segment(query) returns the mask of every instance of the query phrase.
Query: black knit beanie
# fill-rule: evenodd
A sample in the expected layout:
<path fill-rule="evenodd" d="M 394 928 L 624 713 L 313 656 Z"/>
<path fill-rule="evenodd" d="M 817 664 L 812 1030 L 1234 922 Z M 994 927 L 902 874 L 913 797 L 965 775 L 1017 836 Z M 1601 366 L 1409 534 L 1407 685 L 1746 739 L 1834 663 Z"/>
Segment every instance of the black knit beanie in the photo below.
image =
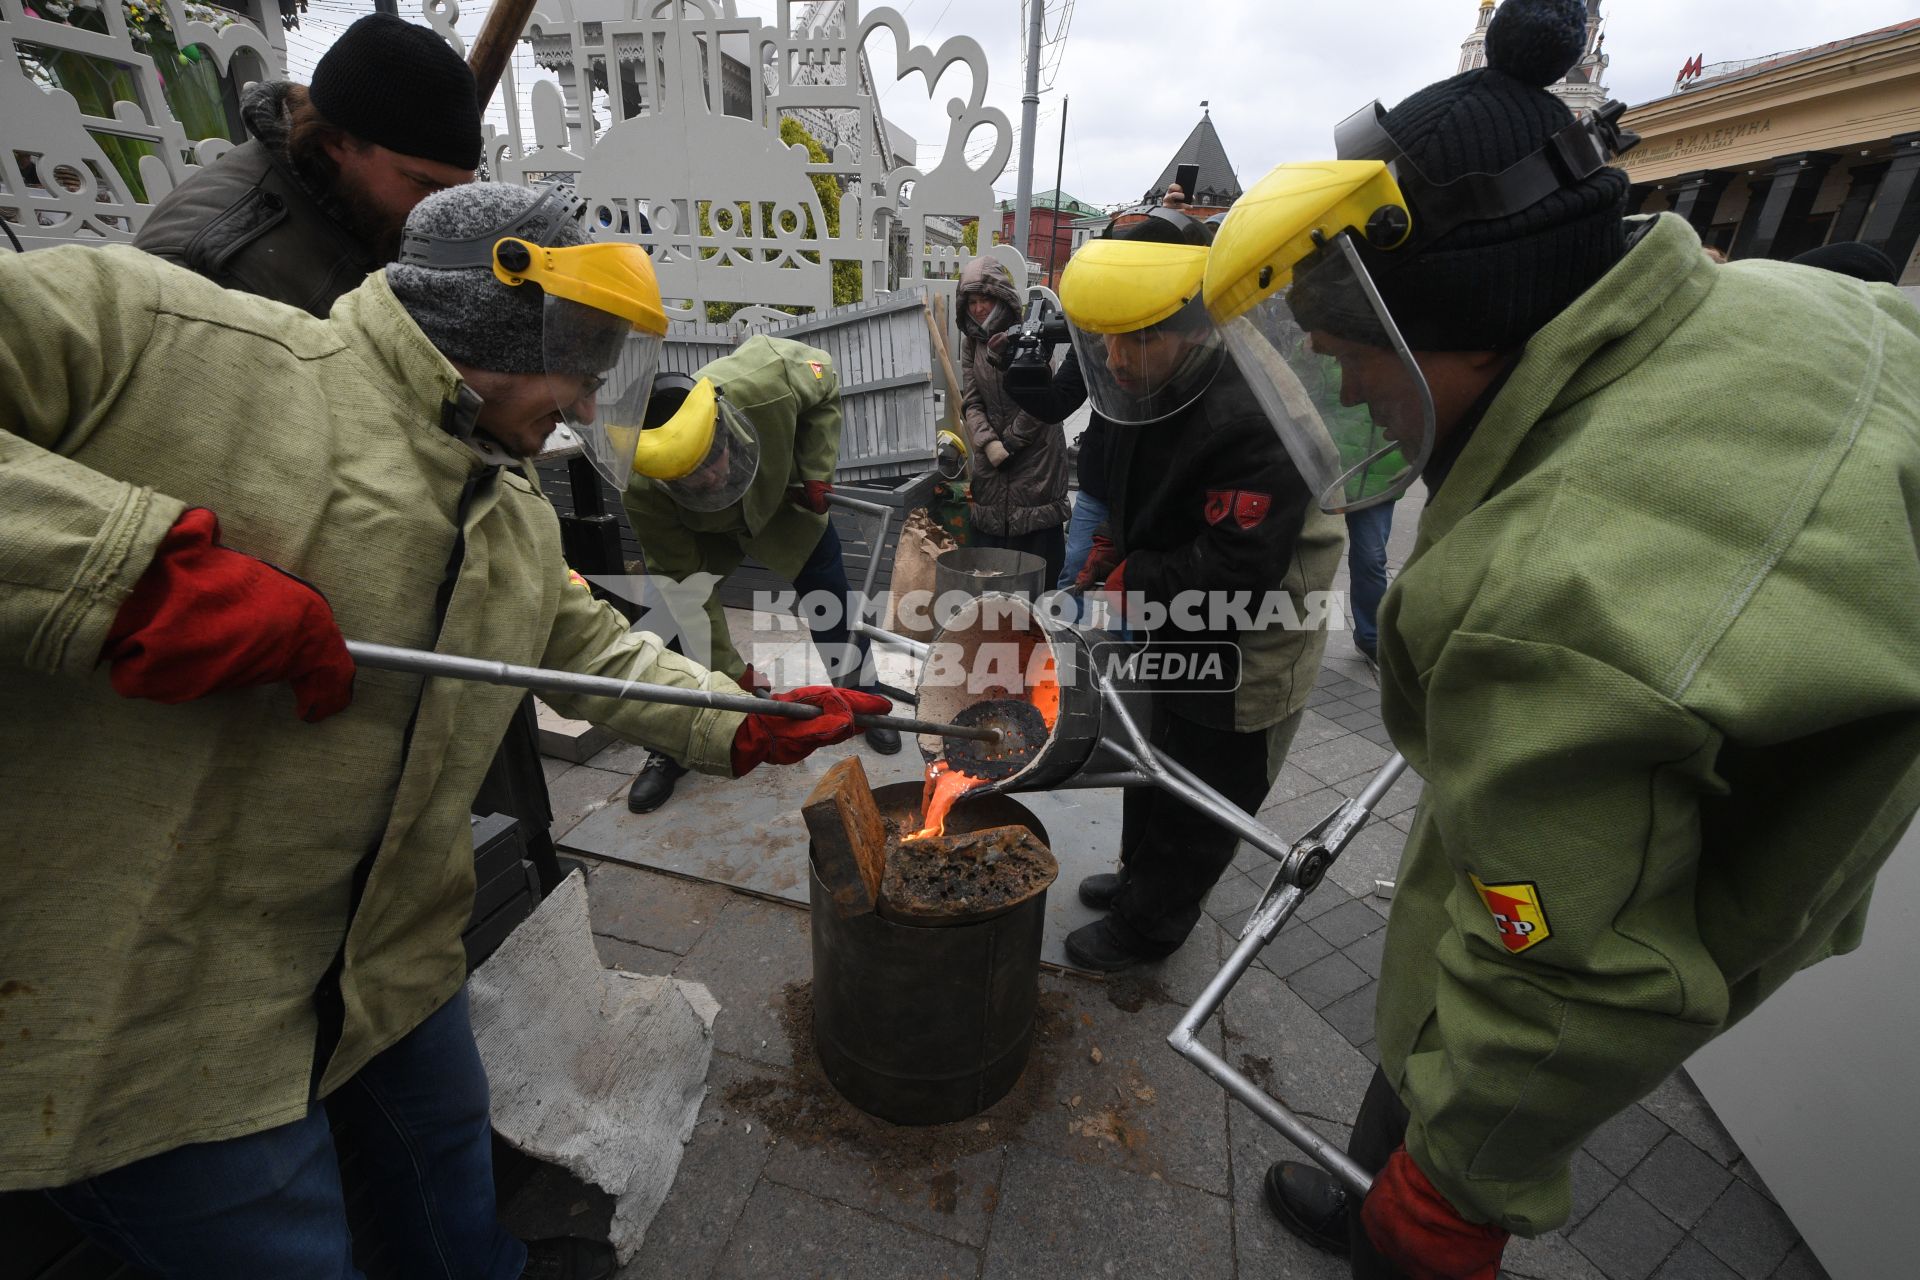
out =
<path fill-rule="evenodd" d="M 480 111 L 474 79 L 465 62 L 435 32 L 392 15 L 374 14 L 355 21 L 318 62 L 309 87 L 310 101 L 326 120 L 356 137 L 404 154 L 471 170 L 478 166 L 482 145 Z"/>
<path fill-rule="evenodd" d="M 1410 348 L 1435 351 L 1507 350 L 1519 347 L 1607 273 L 1626 254 L 1624 219 L 1629 180 L 1619 169 L 1602 168 L 1577 185 L 1562 188 L 1527 209 L 1508 217 L 1465 223 L 1403 259 L 1362 247 L 1363 257 Z M 1385 116 L 1383 127 L 1427 181 L 1442 185 L 1469 173 L 1498 173 L 1537 150 L 1574 119 L 1564 104 L 1543 89 L 1565 75 L 1586 49 L 1586 9 L 1580 0 L 1504 0 L 1487 32 L 1488 67 L 1460 74 L 1414 93 Z M 1417 197 L 1412 197 L 1416 227 L 1420 216 Z"/>
<path fill-rule="evenodd" d="M 1846 241 L 1827 244 L 1805 252 L 1791 259 L 1792 263 L 1846 275 L 1871 283 L 1898 283 L 1899 270 L 1891 258 L 1875 246 L 1859 241 Z"/>
<path fill-rule="evenodd" d="M 545 294 L 536 283 L 509 286 L 495 277 L 490 265 L 445 270 L 401 261 L 384 269 L 390 288 L 427 337 L 448 359 L 480 369 L 505 373 L 538 373 L 548 369 L 555 356 L 567 356 L 584 372 L 607 368 L 627 328 L 585 308 L 556 307 L 554 321 L 572 323 L 580 331 L 567 335 L 556 333 L 548 341 Z M 541 198 L 541 190 L 516 184 L 472 183 L 452 187 L 425 198 L 409 215 L 406 230 L 446 240 L 461 240 L 493 235 L 527 214 Z M 586 235 L 571 219 L 545 238 L 546 247 L 559 248 L 585 243 Z"/>

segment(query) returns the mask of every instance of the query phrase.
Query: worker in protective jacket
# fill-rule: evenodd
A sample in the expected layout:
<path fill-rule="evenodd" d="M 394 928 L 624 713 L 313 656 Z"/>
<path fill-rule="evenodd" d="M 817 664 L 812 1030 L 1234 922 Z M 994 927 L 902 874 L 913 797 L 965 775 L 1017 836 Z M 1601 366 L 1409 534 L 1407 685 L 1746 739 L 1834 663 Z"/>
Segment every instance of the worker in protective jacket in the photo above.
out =
<path fill-rule="evenodd" d="M 1062 279 L 1061 303 L 1094 411 L 1113 426 L 1104 486 L 1110 510 L 1078 585 L 1102 588 L 1124 624 L 1156 654 L 1185 658 L 1153 669 L 1172 675 L 1154 682 L 1149 740 L 1249 814 L 1259 809 L 1281 767 L 1319 672 L 1331 586 L 1343 541 L 1338 522 L 1318 511 L 1305 484 L 1223 346 L 1199 296 L 1208 253 L 1205 226 L 1177 211 L 1163 209 L 1077 251 Z M 1203 901 L 1235 855 L 1238 837 L 1182 800 L 1152 787 L 1126 791 L 1117 872 L 1091 875 L 1078 888 L 1082 901 L 1108 914 L 1067 936 L 1069 956 L 1087 968 L 1114 971 L 1167 956 L 1180 946 L 1200 917 Z"/>
<path fill-rule="evenodd" d="M 1413 554 L 1381 608 L 1382 710 L 1388 732 L 1427 785 L 1399 867 L 1375 1014 L 1380 1067 L 1357 1117 L 1350 1154 L 1375 1180 L 1357 1207 L 1321 1171 L 1283 1163 L 1266 1180 L 1270 1206 L 1308 1240 L 1352 1254 L 1354 1274 L 1493 1278 L 1508 1234 L 1540 1235 L 1569 1216 L 1569 1159 L 1582 1142 L 1805 966 L 1859 944 L 1875 875 L 1920 804 L 1920 436 L 1920 316 L 1895 290 L 1776 262 L 1713 265 L 1682 218 L 1623 218 L 1628 179 L 1607 160 L 1634 140 L 1617 129 L 1618 103 L 1578 122 L 1546 91 L 1584 48 L 1585 9 L 1571 0 L 1508 0 L 1488 33 L 1489 66 L 1426 88 L 1390 112 L 1368 107 L 1339 128 L 1339 162 L 1283 165 L 1244 196 L 1212 251 L 1207 301 L 1329 506 L 1357 505 L 1364 472 L 1283 358 L 1298 330 L 1340 364 L 1344 398 L 1370 409 L 1375 463 L 1397 453 L 1431 490 Z"/>
<path fill-rule="evenodd" d="M 683 639 L 693 618 L 702 614 L 708 665 L 753 688 L 766 682 L 734 647 L 717 585 L 749 556 L 793 583 L 815 642 L 835 683 L 870 689 L 869 640 L 852 635 L 859 603 L 852 598 L 839 536 L 827 514 L 842 430 L 838 379 L 828 353 L 792 340 L 758 335 L 691 374 L 662 373 L 652 388 L 623 502 L 650 576 L 661 581 L 666 602 L 681 621 Z M 649 813 L 666 803 L 687 766 L 666 751 L 655 751 L 629 788 L 629 811 Z M 872 728 L 865 735 L 868 746 L 886 755 L 900 751 L 899 735 L 893 729 Z"/>
<path fill-rule="evenodd" d="M 573 223 L 524 238 L 546 197 L 528 188 L 475 184 L 430 197 L 412 214 L 407 256 L 341 299 L 327 319 L 222 288 L 133 248 L 63 248 L 0 259 L 0 650 L 12 671 L 0 684 L 0 860 L 9 878 L 0 902 L 0 1188 L 42 1188 L 85 1229 L 146 1269 L 172 1274 L 305 1275 L 343 1266 L 349 1250 L 327 1113 L 360 1126 L 395 1269 L 408 1275 L 605 1275 L 611 1258 L 564 1241 L 532 1255 L 496 1223 L 484 1078 L 467 1021 L 462 935 L 475 893 L 468 804 L 520 690 L 355 667 L 341 637 L 730 693 L 738 687 L 625 626 L 562 563 L 557 520 L 524 462 L 565 415 L 608 466 L 633 449 L 616 402 L 644 396 L 665 324 L 647 255 L 630 245 L 587 244 Z M 720 774 L 800 757 L 885 701 L 825 688 L 795 693 L 828 711 L 803 721 L 554 694 L 561 710 Z"/>

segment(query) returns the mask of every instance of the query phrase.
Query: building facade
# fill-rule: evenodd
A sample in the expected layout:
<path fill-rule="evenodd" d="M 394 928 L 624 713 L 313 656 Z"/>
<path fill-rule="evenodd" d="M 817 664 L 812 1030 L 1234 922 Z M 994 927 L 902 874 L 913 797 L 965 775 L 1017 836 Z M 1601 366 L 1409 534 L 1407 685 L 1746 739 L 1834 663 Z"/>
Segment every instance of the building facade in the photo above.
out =
<path fill-rule="evenodd" d="M 1076 220 L 1100 215 L 1102 211 L 1064 192 L 1049 190 L 1031 196 L 1027 244 L 1019 248 L 1038 273 L 1036 281 L 1054 289 L 1059 274 L 1065 267 L 1076 244 L 1073 229 Z M 1014 234 L 1014 201 L 1006 201 L 998 205 L 1002 223 L 994 241 L 1011 244 Z"/>
<path fill-rule="evenodd" d="M 1605 53 L 1601 0 L 1584 0 L 1587 12 L 1585 49 L 1580 59 L 1565 77 L 1547 89 L 1577 114 L 1595 110 L 1606 102 L 1609 96 L 1603 79 L 1611 58 Z M 1478 16 L 1475 27 L 1462 44 L 1458 72 L 1462 73 L 1487 66 L 1486 35 L 1497 8 L 1496 0 L 1479 0 Z"/>
<path fill-rule="evenodd" d="M 1632 108 L 1623 121 L 1644 140 L 1618 162 L 1634 182 L 1631 208 L 1640 212 L 1670 210 L 1689 220 L 1707 243 L 1734 258 L 1789 258 L 1823 243 L 1860 240 L 1884 250 L 1902 270 L 1901 283 L 1920 282 L 1920 18 L 1897 25 L 1769 59 L 1701 68 L 1690 62 L 1691 79 L 1676 93 Z"/>

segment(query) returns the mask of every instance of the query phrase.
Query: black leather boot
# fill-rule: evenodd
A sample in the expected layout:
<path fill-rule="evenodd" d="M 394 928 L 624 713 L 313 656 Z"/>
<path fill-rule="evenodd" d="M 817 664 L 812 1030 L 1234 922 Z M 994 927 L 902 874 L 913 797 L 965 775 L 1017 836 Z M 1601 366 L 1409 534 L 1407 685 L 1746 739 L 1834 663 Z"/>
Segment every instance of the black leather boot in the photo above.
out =
<path fill-rule="evenodd" d="M 865 730 L 864 735 L 867 745 L 878 754 L 887 755 L 897 754 L 901 750 L 902 742 L 898 731 L 892 728 L 874 727 Z"/>
<path fill-rule="evenodd" d="M 617 1258 L 612 1247 L 606 1243 L 573 1237 L 556 1237 L 527 1242 L 528 1261 L 521 1275 L 523 1280 L 605 1280 L 613 1275 Z"/>
<path fill-rule="evenodd" d="M 1294 1162 L 1278 1162 L 1268 1169 L 1263 1184 L 1264 1197 L 1270 1211 L 1296 1236 L 1317 1248 L 1335 1255 L 1346 1256 L 1350 1253 L 1349 1227 L 1349 1200 L 1345 1189 L 1329 1174 L 1315 1166 Z"/>
<path fill-rule="evenodd" d="M 664 805 L 673 793 L 677 780 L 688 772 L 687 768 L 656 751 L 630 786 L 628 798 L 628 809 L 635 814 L 651 813 Z"/>
<path fill-rule="evenodd" d="M 1171 945 L 1145 940 L 1111 915 L 1069 933 L 1063 943 L 1069 958 L 1082 968 L 1104 972 L 1117 972 L 1142 964 L 1164 959 L 1178 949 L 1178 944 Z"/>
<path fill-rule="evenodd" d="M 1124 882 L 1123 875 L 1116 873 L 1098 873 L 1084 878 L 1078 886 L 1078 897 L 1082 903 L 1097 910 L 1110 909 Z"/>

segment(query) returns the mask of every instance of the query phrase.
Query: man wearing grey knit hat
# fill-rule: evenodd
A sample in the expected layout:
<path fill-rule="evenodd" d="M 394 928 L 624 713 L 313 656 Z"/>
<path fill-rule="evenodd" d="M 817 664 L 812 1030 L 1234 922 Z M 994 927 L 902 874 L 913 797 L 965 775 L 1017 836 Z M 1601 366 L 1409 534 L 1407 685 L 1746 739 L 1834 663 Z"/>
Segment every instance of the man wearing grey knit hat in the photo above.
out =
<path fill-rule="evenodd" d="M 350 1258 L 378 1253 L 390 1274 L 484 1280 L 601 1280 L 614 1260 L 597 1241 L 517 1241 L 496 1218 L 486 1080 L 469 1021 L 463 936 L 476 894 L 468 807 L 521 690 L 356 667 L 344 639 L 736 695 L 737 686 L 629 627 L 564 565 L 556 516 L 523 462 L 563 420 L 585 435 L 614 480 L 628 463 L 665 318 L 648 257 L 637 245 L 583 243 L 564 192 L 480 184 L 446 190 L 416 208 L 406 262 L 370 277 L 321 317 L 222 288 L 129 246 L 67 247 L 0 259 L 0 660 L 0 792 L 9 798 L 0 858 L 20 869 L 0 903 L 8 1068 L 0 1074 L 0 1190 L 41 1189 L 82 1228 L 148 1273 L 263 1277 L 355 1275 Z M 885 698 L 822 686 L 773 695 L 820 709 L 808 720 L 560 693 L 555 707 L 709 773 L 734 776 L 853 736 L 855 714 L 887 711 Z M 331 1125 L 352 1129 L 378 1239 L 350 1239 Z M 100 771 L 118 779 L 111 804 L 75 796 L 72 778 Z"/>
<path fill-rule="evenodd" d="M 1920 315 L 1895 289 L 1779 262 L 1711 263 L 1688 222 L 1669 213 L 1628 218 L 1618 102 L 1578 120 L 1547 90 L 1587 49 L 1587 7 L 1576 0 L 1505 0 L 1487 31 L 1487 65 L 1424 88 L 1389 111 L 1368 107 L 1335 128 L 1336 160 L 1282 164 L 1243 196 L 1212 247 L 1204 293 L 1228 345 L 1329 510 L 1362 509 L 1422 477 L 1429 493 L 1414 551 L 1379 609 L 1380 712 L 1393 745 L 1426 784 L 1398 866 L 1373 1003 L 1374 1073 L 1346 1151 L 1317 1150 L 1327 1169 L 1281 1162 L 1265 1178 L 1267 1204 L 1298 1237 L 1350 1257 L 1354 1276 L 1494 1280 L 1510 1235 L 1540 1237 L 1571 1216 L 1571 1169 L 1585 1144 L 1806 966 L 1860 946 L 1875 878 L 1920 805 L 1919 491 Z M 1330 362 L 1319 405 L 1307 382 Z"/>

